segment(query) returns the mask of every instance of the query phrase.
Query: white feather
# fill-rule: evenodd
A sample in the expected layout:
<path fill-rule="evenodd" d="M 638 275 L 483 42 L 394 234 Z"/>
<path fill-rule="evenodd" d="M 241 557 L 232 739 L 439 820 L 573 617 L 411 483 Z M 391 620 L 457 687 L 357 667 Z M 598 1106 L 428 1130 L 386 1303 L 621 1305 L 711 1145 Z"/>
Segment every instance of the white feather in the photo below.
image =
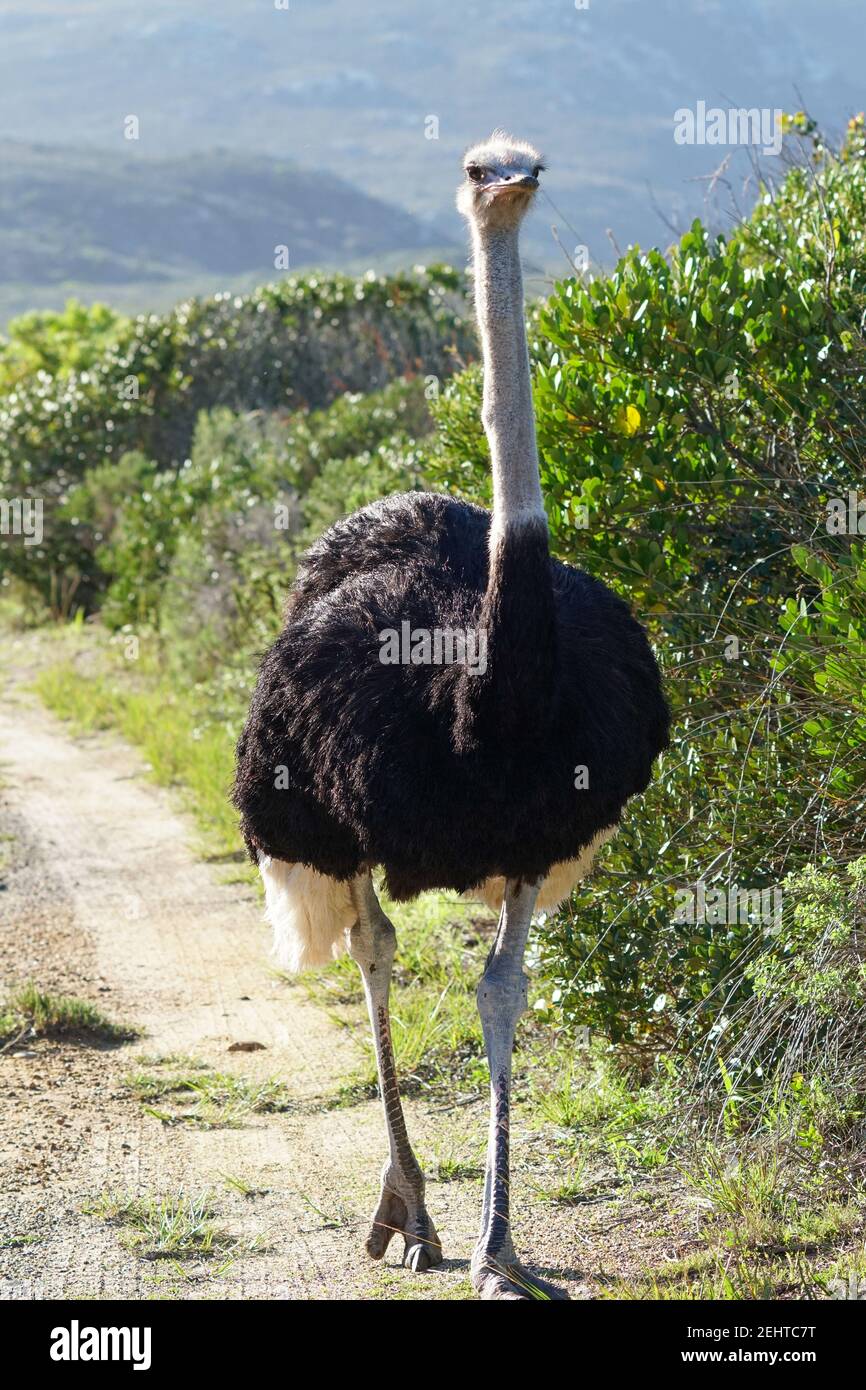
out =
<path fill-rule="evenodd" d="M 327 964 L 344 953 L 346 948 L 345 933 L 355 922 L 357 915 L 353 906 L 348 882 L 341 882 L 320 874 L 308 866 L 290 863 L 259 854 L 259 867 L 265 888 L 266 908 L 265 915 L 273 930 L 274 940 L 273 953 L 280 965 L 292 973 Z"/>

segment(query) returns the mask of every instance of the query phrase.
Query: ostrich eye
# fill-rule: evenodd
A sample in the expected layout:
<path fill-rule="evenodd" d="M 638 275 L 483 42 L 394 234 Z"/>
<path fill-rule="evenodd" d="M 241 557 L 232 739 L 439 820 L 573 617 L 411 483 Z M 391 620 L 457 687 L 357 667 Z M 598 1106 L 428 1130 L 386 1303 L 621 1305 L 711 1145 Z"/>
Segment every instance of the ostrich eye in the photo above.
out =
<path fill-rule="evenodd" d="M 468 177 L 471 181 L 478 182 L 482 181 L 484 176 L 484 171 L 479 165 L 472 165 L 467 167 L 466 172 Z"/>
<path fill-rule="evenodd" d="M 533 176 L 537 179 L 542 171 L 544 166 L 539 164 L 533 168 Z"/>

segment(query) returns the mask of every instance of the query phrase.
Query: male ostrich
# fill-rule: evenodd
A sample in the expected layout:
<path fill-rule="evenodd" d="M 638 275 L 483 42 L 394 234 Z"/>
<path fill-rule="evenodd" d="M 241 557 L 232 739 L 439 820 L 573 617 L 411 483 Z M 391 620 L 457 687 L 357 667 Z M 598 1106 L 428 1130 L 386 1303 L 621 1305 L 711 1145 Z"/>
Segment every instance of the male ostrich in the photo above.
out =
<path fill-rule="evenodd" d="M 484 1300 L 567 1296 L 518 1265 L 509 1226 L 509 1107 L 512 1050 L 517 1020 L 527 1004 L 523 959 L 533 909 L 558 904 L 588 869 L 597 848 L 614 832 L 626 800 L 647 787 L 653 761 L 667 741 L 668 718 L 655 662 L 641 626 L 600 582 L 550 557 L 536 447 L 518 237 L 544 165 L 533 147 L 499 132 L 468 152 L 457 205 L 471 225 L 477 314 L 484 359 L 483 422 L 490 448 L 494 499 L 493 512 L 440 495 L 416 493 L 387 497 L 334 525 L 308 552 L 298 574 L 281 635 L 264 658 L 246 727 L 239 742 L 235 798 L 251 857 L 260 865 L 278 955 L 293 970 L 321 964 L 346 950 L 361 968 L 373 1031 L 390 1151 L 366 1251 L 379 1259 L 396 1231 L 405 1241 L 403 1262 L 418 1271 L 441 1261 L 439 1238 L 426 1209 L 424 1178 L 410 1145 L 398 1093 L 389 1029 L 388 998 L 396 935 L 373 890 L 372 871 L 381 867 L 391 898 L 402 902 L 429 888 L 472 892 L 500 909 L 498 926 L 477 995 L 489 1063 L 491 1095 L 489 1141 L 480 1236 L 472 1260 L 472 1282 Z M 473 635 L 487 661 L 456 659 L 436 659 L 431 633 Z M 412 629 L 410 660 L 384 660 L 383 636 Z"/>

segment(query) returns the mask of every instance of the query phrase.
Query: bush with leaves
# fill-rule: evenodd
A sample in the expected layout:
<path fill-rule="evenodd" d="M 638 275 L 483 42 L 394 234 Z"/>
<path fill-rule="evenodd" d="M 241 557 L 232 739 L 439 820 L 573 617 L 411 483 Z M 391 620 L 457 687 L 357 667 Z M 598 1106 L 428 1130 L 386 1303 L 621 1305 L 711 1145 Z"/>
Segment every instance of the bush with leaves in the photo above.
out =
<path fill-rule="evenodd" d="M 12 320 L 8 327 L 8 337 L 0 342 L 0 390 L 6 390 L 33 373 L 41 371 L 53 377 L 61 377 L 87 370 L 98 362 L 103 353 L 129 332 L 129 320 L 106 305 L 98 303 L 87 306 L 74 299 L 69 301 L 62 312 L 34 311 Z"/>
<path fill-rule="evenodd" d="M 119 494 L 123 501 L 109 518 L 102 494 L 112 466 L 92 470 L 71 496 L 64 510 L 74 510 L 78 537 L 90 545 L 108 587 L 102 602 L 102 618 L 111 626 L 130 624 L 159 630 L 171 614 L 174 634 L 194 633 L 200 619 L 225 641 L 233 625 L 269 631 L 279 616 L 300 549 L 338 517 L 387 491 L 416 484 L 419 474 L 401 454 L 378 452 L 387 440 L 406 445 L 408 428 L 421 434 L 430 426 L 422 380 L 395 381 L 380 392 L 340 397 L 329 409 L 299 412 L 289 417 L 259 411 L 239 416 L 224 407 L 199 415 L 189 459 L 178 469 L 162 469 L 138 455 L 125 455 L 117 470 L 122 479 L 135 475 L 136 485 Z M 95 511 L 103 520 L 98 532 L 90 519 Z"/>
<path fill-rule="evenodd" d="M 226 407 L 238 415 L 259 412 L 287 416 L 303 409 L 321 410 L 346 393 L 374 393 L 401 376 L 441 381 L 460 365 L 472 342 L 464 314 L 462 277 L 440 266 L 410 274 L 353 278 L 338 274 L 298 276 L 245 296 L 222 295 L 181 304 L 168 314 L 107 323 L 93 310 L 79 325 L 82 337 L 76 352 L 69 348 L 63 316 L 40 316 L 37 329 L 0 353 L 0 498 L 38 499 L 43 505 L 43 544 L 3 546 L 1 575 L 31 586 L 49 603 L 62 591 L 87 609 L 96 606 L 104 578 L 64 507 L 71 491 L 89 471 L 133 451 L 153 460 L 160 469 L 178 470 L 188 456 L 200 411 Z M 22 361 L 31 364 L 23 376 L 17 370 Z M 79 323 L 72 305 L 65 313 Z"/>
<path fill-rule="evenodd" d="M 862 1047 L 866 1025 L 866 857 L 860 857 L 840 872 L 831 865 L 806 867 L 785 879 L 782 919 L 755 947 L 743 970 L 754 991 L 732 1017 L 720 1019 L 716 1055 L 707 1052 L 704 1074 L 699 1077 L 701 1099 L 720 1099 L 728 1128 L 741 1130 L 759 1121 L 792 1130 L 799 1144 L 819 1153 L 827 1139 L 866 1133 L 866 1050 Z"/>

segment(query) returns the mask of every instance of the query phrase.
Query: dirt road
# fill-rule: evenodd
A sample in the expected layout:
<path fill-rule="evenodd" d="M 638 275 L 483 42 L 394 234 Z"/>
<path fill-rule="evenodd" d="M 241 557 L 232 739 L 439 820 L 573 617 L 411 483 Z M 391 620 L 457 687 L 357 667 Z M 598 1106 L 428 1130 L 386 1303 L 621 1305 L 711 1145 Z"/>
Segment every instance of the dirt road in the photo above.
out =
<path fill-rule="evenodd" d="M 270 968 L 268 934 L 251 890 L 226 883 L 225 867 L 198 859 L 195 832 L 164 792 L 149 783 L 139 755 L 113 736 L 75 737 L 40 707 L 20 679 L 7 685 L 0 712 L 0 848 L 4 850 L 0 900 L 0 977 L 4 986 L 25 980 L 96 1003 L 105 1014 L 143 1029 L 142 1040 L 114 1047 L 43 1041 L 13 1047 L 0 1056 L 0 1297 L 458 1298 L 471 1296 L 466 1270 L 480 1209 L 478 1177 L 429 1184 L 429 1205 L 448 1257 L 441 1270 L 419 1277 L 399 1268 L 396 1240 L 383 1266 L 371 1263 L 362 1250 L 384 1152 L 379 1104 L 372 1101 L 336 1109 L 327 1102 L 359 1061 L 356 1041 Z M 292 1107 L 284 1113 L 248 1115 L 236 1129 L 165 1123 L 130 1092 L 125 1077 L 174 1053 L 250 1081 L 280 1080 L 288 1088 Z M 238 1242 L 222 1259 L 153 1260 L 124 1247 L 120 1230 L 85 1208 L 105 1191 L 146 1195 L 210 1192 L 217 1225 Z M 569 1286 L 573 1297 L 587 1297 L 588 1287 L 577 1263 L 587 1244 L 569 1212 L 527 1202 L 517 1235 L 537 1263 Z M 484 1135 L 483 1102 L 442 1115 L 415 1101 L 407 1109 L 422 1161 L 441 1140 Z M 238 1042 L 262 1044 L 260 1051 L 229 1052 Z"/>

